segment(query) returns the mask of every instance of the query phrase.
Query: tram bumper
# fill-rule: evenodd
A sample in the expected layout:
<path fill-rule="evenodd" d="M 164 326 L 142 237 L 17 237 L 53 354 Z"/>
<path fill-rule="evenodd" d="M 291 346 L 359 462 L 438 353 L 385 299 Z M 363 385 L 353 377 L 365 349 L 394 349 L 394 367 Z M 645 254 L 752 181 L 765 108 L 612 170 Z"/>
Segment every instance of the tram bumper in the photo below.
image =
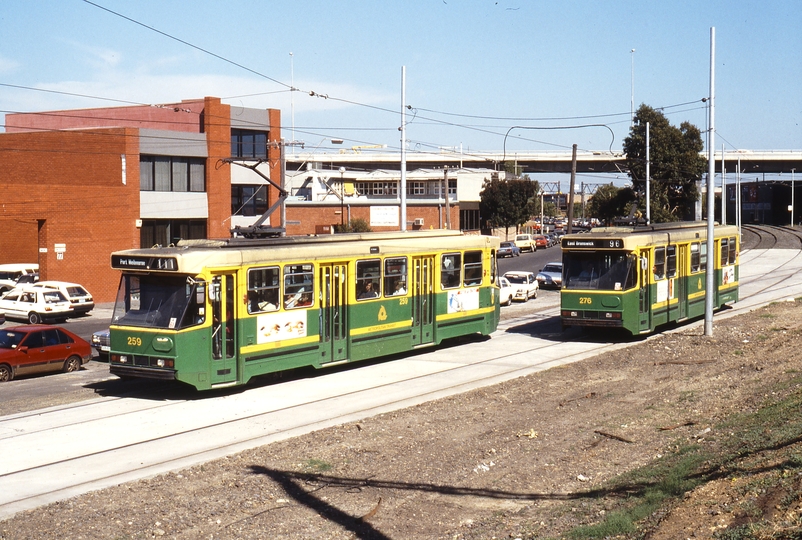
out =
<path fill-rule="evenodd" d="M 619 328 L 623 326 L 622 315 L 621 311 L 571 310 L 561 310 L 561 321 L 563 326 L 585 326 L 602 327 Z"/>
<path fill-rule="evenodd" d="M 144 378 L 163 380 L 176 380 L 176 372 L 173 370 L 169 370 L 137 367 L 133 366 L 111 365 L 110 368 L 110 373 L 119 377 L 123 378 L 127 377 Z"/>

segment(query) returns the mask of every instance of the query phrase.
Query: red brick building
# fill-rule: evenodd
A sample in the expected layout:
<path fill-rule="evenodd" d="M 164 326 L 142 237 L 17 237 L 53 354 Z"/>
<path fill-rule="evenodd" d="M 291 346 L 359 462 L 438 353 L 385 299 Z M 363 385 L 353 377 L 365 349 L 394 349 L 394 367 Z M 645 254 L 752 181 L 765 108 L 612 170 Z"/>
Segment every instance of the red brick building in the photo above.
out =
<path fill-rule="evenodd" d="M 173 242 L 181 238 L 217 238 L 230 236 L 233 207 L 243 202 L 275 197 L 275 191 L 266 189 L 266 182 L 253 171 L 230 164 L 230 159 L 265 160 L 258 168 L 266 177 L 280 179 L 280 112 L 276 110 L 245 109 L 222 104 L 219 98 L 210 97 L 160 106 L 138 106 L 5 115 L 6 132 L 0 135 L 0 263 L 39 263 L 41 278 L 83 283 L 99 302 L 113 301 L 120 274 L 110 269 L 109 256 L 112 251 Z"/>

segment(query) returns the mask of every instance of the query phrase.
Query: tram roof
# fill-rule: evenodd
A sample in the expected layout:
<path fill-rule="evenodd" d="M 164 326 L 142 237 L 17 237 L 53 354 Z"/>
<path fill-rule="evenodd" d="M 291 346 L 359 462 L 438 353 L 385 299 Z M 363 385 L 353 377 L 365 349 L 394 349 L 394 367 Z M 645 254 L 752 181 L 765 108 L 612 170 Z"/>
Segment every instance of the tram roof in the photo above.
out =
<path fill-rule="evenodd" d="M 214 240 L 182 240 L 175 246 L 125 250 L 115 252 L 111 254 L 113 268 L 144 271 L 150 271 L 159 269 L 156 262 L 145 264 L 141 261 L 174 259 L 177 263 L 176 272 L 199 272 L 205 267 L 227 267 L 263 263 L 296 262 L 311 260 L 410 254 L 426 252 L 499 247 L 498 237 L 464 234 L 458 231 L 436 229 L 432 230 L 400 232 L 350 233 L 331 235 L 290 236 L 264 239 L 237 238 Z M 140 262 L 137 266 L 119 263 L 122 259 Z"/>
<path fill-rule="evenodd" d="M 596 241 L 613 240 L 621 240 L 622 244 L 615 249 L 622 249 L 631 250 L 641 246 L 697 240 L 705 241 L 707 237 L 707 224 L 703 222 L 675 222 L 655 224 L 644 226 L 618 226 L 593 228 L 589 232 L 564 235 L 560 246 L 579 249 L 596 249 L 606 247 Z M 715 224 L 714 233 L 715 237 L 732 236 L 738 236 L 737 226 Z"/>

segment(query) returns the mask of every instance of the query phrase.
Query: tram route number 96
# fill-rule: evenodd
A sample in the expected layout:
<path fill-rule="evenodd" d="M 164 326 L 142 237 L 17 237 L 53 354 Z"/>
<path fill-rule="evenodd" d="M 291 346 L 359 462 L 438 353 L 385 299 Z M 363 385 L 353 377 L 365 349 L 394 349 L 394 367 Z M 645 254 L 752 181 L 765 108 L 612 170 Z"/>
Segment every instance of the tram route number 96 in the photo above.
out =
<path fill-rule="evenodd" d="M 142 339 L 139 337 L 132 336 L 128 336 L 127 338 L 127 342 L 128 346 L 133 346 L 140 347 L 142 344 Z"/>
<path fill-rule="evenodd" d="M 623 244 L 622 240 L 609 240 L 607 243 L 609 248 L 622 248 Z"/>

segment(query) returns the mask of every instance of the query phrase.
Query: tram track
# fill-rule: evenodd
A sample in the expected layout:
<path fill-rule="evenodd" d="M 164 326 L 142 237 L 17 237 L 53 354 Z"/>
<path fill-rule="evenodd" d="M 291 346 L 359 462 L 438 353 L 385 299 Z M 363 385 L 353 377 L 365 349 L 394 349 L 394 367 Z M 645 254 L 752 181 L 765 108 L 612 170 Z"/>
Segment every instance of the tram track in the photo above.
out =
<path fill-rule="evenodd" d="M 147 400 L 121 396 L 108 397 L 0 418 L 0 451 L 21 457 L 0 463 L 0 517 L 90 490 L 170 471 L 312 431 L 413 405 L 529 374 L 629 345 L 625 343 L 598 342 L 579 332 L 550 332 L 560 308 L 552 306 L 531 315 L 503 321 L 493 339 L 460 345 L 458 357 L 448 345 L 399 358 L 330 371 L 321 371 L 317 376 L 258 386 L 201 399 L 171 399 L 168 393 Z M 790 253 L 755 275 L 742 276 L 742 300 L 727 315 L 734 314 L 780 287 L 781 296 L 792 287 L 793 277 L 802 264 L 800 253 Z M 743 255 L 755 254 L 755 262 L 766 262 L 765 252 L 750 250 Z M 18 451 L 25 448 L 44 448 L 39 453 Z M 44 454 L 58 448 L 55 457 Z"/>

